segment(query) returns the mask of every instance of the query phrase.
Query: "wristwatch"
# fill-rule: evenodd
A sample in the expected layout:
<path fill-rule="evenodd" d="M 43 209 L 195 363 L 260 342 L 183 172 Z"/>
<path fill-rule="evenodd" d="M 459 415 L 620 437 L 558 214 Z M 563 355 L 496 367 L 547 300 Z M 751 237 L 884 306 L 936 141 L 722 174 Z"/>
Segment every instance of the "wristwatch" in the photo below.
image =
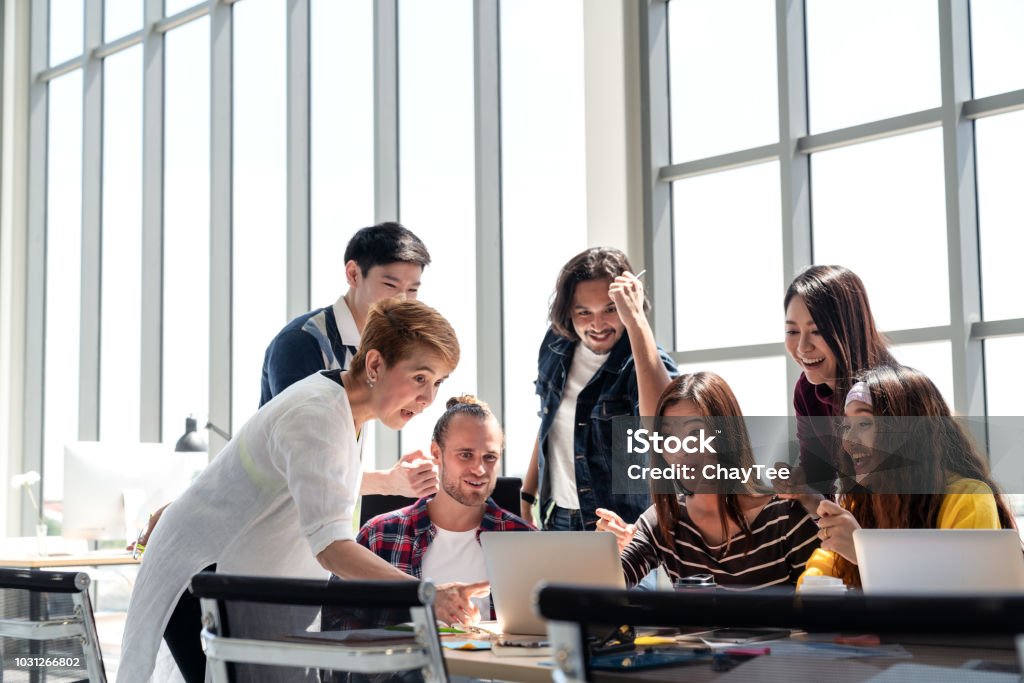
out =
<path fill-rule="evenodd" d="M 528 492 L 524 490 L 520 490 L 520 496 L 521 500 L 531 505 L 535 504 L 537 501 L 536 495 Z"/>

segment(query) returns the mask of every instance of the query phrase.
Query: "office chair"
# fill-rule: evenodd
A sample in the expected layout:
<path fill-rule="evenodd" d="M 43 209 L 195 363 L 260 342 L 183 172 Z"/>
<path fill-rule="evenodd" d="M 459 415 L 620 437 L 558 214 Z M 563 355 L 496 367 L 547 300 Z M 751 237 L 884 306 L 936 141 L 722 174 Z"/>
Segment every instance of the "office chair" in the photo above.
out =
<path fill-rule="evenodd" d="M 21 680 L 27 670 L 29 681 L 41 680 L 41 674 L 66 681 L 70 680 L 95 683 L 105 683 L 106 677 L 102 661 L 89 593 L 89 576 L 84 573 L 0 569 L 0 654 L 2 658 L 1 680 Z"/>
<path fill-rule="evenodd" d="M 193 576 L 190 589 L 200 599 L 203 617 L 202 637 L 207 658 L 207 671 L 215 683 L 252 680 L 269 674 L 261 667 L 288 667 L 301 680 L 317 680 L 311 669 L 319 669 L 322 676 L 332 672 L 345 672 L 356 675 L 408 671 L 421 673 L 424 683 L 445 683 L 448 679 L 433 610 L 435 587 L 428 582 L 358 581 L 327 582 L 323 581 L 201 573 Z M 410 633 L 386 634 L 381 641 L 380 631 L 305 631 L 316 618 L 321 607 L 360 610 L 401 610 L 412 617 L 413 629 Z"/>
<path fill-rule="evenodd" d="M 362 497 L 360 513 L 360 526 L 364 525 L 375 516 L 403 508 L 415 503 L 417 499 L 400 496 L 371 494 Z M 519 515 L 519 498 L 522 482 L 520 477 L 499 477 L 492 497 L 497 505 L 514 514 Z"/>

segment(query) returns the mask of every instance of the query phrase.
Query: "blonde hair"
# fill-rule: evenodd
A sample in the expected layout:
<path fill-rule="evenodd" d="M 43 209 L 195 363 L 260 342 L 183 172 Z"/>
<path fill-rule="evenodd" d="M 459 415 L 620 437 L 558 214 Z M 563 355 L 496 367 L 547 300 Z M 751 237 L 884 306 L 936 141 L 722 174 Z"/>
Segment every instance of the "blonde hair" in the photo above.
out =
<path fill-rule="evenodd" d="M 437 355 L 453 370 L 460 360 L 460 346 L 454 330 L 448 321 L 434 309 L 418 301 L 413 300 L 387 299 L 378 302 L 370 307 L 362 334 L 360 346 L 349 367 L 349 371 L 356 375 L 365 373 L 366 354 L 370 350 L 377 350 L 389 368 L 412 356 L 416 350 L 421 349 Z"/>

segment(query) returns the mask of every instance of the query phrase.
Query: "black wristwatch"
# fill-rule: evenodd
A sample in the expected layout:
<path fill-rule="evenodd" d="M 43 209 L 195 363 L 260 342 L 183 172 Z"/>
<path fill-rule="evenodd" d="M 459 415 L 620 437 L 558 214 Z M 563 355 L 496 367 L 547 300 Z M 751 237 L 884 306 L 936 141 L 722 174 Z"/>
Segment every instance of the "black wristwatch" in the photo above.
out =
<path fill-rule="evenodd" d="M 521 489 L 520 493 L 520 497 L 522 501 L 527 503 L 531 505 L 535 504 L 537 501 L 536 495 L 530 493 L 526 491 Z"/>

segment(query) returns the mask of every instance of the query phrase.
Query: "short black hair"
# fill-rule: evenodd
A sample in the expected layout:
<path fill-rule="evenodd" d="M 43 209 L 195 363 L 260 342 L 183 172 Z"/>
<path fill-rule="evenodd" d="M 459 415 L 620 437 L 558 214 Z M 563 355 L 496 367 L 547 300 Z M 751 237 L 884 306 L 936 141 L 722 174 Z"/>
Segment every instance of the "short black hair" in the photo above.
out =
<path fill-rule="evenodd" d="M 431 261 L 429 253 L 423 242 L 412 232 L 397 222 L 385 222 L 360 229 L 349 241 L 344 254 L 344 263 L 355 260 L 365 278 L 371 267 L 399 262 L 413 263 L 425 268 Z"/>

